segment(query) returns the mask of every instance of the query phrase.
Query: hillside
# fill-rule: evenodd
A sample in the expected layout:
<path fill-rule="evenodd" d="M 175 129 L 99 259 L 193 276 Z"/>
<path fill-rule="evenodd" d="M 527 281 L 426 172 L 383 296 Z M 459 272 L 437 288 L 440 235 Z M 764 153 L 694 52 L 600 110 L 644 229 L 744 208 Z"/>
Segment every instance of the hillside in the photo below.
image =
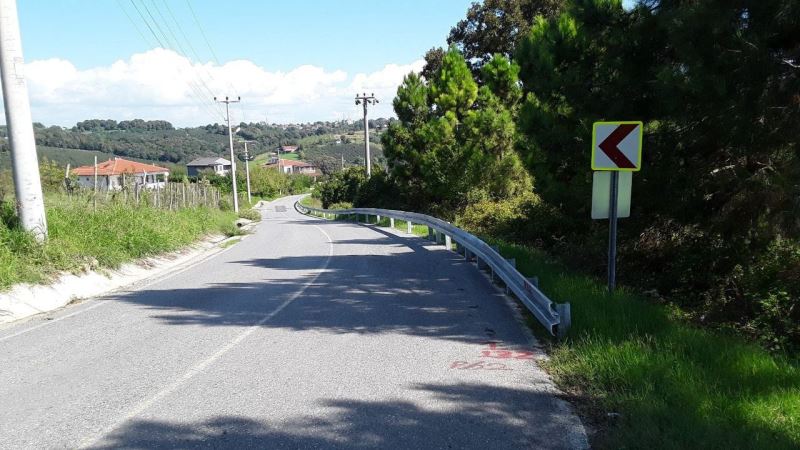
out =
<path fill-rule="evenodd" d="M 301 148 L 301 158 L 322 167 L 323 171 L 330 171 L 340 167 L 343 157 L 346 166 L 359 165 L 364 164 L 364 145 L 363 130 L 354 133 L 328 134 L 317 136 L 310 136 L 299 141 Z M 380 141 L 380 131 L 370 133 L 370 150 L 372 158 L 374 164 L 385 164 L 385 159 Z"/>
<path fill-rule="evenodd" d="M 227 127 L 218 123 L 195 127 L 175 128 L 169 122 L 157 120 L 153 121 L 135 120 L 123 121 L 91 119 L 79 122 L 71 128 L 33 124 L 37 144 L 47 158 L 61 163 L 84 164 L 92 160 L 95 153 L 75 153 L 70 150 L 97 152 L 99 159 L 104 159 L 114 155 L 163 163 L 173 163 L 184 164 L 200 156 L 225 156 L 229 154 Z M 323 146 L 332 140 L 328 138 L 337 135 L 350 136 L 346 139 L 358 143 L 360 122 L 349 123 L 341 121 L 283 125 L 260 123 L 240 123 L 235 138 L 253 141 L 247 148 L 253 156 L 273 151 L 279 145 L 304 145 L 305 140 Z M 315 149 L 309 155 L 335 155 L 339 159 L 341 152 Z M 385 119 L 375 119 L 370 126 L 383 127 L 389 122 Z M 7 151 L 7 143 L 4 139 L 0 143 L 0 156 Z M 5 137 L 6 131 L 4 126 L 0 126 L 0 137 Z M 346 158 L 351 158 L 351 152 L 347 151 Z"/>

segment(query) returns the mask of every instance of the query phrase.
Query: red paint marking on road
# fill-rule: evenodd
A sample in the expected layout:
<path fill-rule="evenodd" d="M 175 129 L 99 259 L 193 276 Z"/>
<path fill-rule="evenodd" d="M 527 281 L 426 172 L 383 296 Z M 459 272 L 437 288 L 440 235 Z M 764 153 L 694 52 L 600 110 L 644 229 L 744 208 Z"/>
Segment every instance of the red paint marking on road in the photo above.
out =
<path fill-rule="evenodd" d="M 487 358 L 508 359 L 516 359 L 521 360 L 530 359 L 534 359 L 534 355 L 533 352 L 527 351 L 516 351 L 498 347 L 496 342 L 493 341 L 486 344 L 486 349 L 481 351 L 481 357 Z"/>
<path fill-rule="evenodd" d="M 625 139 L 639 124 L 621 124 L 602 142 L 598 146 L 611 160 L 615 164 L 620 168 L 625 168 L 634 169 L 635 165 L 624 155 L 618 147 L 621 141 Z"/>
<path fill-rule="evenodd" d="M 482 361 L 473 362 L 465 361 L 455 361 L 450 364 L 450 369 L 471 370 L 499 370 L 510 371 L 514 369 L 508 367 L 504 364 L 498 363 L 489 363 Z"/>

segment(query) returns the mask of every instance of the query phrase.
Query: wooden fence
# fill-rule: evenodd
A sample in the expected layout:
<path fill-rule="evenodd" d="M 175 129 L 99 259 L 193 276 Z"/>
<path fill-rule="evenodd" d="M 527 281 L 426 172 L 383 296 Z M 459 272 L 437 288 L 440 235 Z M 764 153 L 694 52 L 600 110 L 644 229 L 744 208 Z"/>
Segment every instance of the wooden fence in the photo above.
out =
<path fill-rule="evenodd" d="M 146 188 L 140 185 L 125 186 L 117 190 L 107 190 L 95 191 L 90 188 L 68 187 L 67 192 L 72 197 L 83 197 L 88 195 L 95 205 L 99 202 L 119 202 L 134 205 L 144 205 L 171 210 L 175 210 L 184 208 L 201 207 L 220 208 L 223 197 L 218 189 L 206 183 L 180 183 L 168 182 L 159 187 L 152 187 Z"/>

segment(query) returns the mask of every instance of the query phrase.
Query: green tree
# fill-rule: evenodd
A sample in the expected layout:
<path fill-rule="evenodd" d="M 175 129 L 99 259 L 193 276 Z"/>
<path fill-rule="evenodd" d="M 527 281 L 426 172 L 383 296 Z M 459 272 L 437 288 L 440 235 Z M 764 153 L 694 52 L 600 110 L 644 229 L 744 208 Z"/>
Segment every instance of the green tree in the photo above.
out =
<path fill-rule="evenodd" d="M 536 16 L 552 17 L 558 14 L 563 6 L 565 0 L 486 0 L 482 2 L 473 2 L 467 12 L 466 18 L 460 21 L 451 30 L 447 41 L 449 45 L 456 45 L 471 65 L 474 72 L 478 74 L 482 65 L 491 60 L 496 53 L 510 58 L 517 44 L 531 26 Z"/>

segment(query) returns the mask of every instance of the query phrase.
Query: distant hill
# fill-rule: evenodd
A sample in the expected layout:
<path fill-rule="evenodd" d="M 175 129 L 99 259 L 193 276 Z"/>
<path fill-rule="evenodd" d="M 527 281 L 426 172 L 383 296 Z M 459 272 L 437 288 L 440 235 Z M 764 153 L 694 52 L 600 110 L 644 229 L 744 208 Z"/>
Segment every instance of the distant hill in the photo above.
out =
<path fill-rule="evenodd" d="M 200 156 L 225 156 L 229 155 L 227 129 L 225 125 L 216 123 L 198 127 L 176 128 L 168 122 L 159 120 L 147 121 L 139 119 L 123 121 L 92 119 L 79 122 L 72 128 L 54 126 L 48 127 L 38 123 L 33 125 L 37 144 L 41 150 L 41 154 L 51 160 L 66 164 L 85 164 L 92 161 L 95 153 L 77 153 L 72 150 L 96 151 L 100 160 L 116 155 L 128 158 L 159 162 L 184 164 Z M 350 123 L 341 121 L 284 125 L 260 123 L 240 123 L 235 138 L 255 141 L 247 146 L 252 156 L 272 151 L 280 145 L 303 145 L 304 140 L 317 138 L 319 148 L 309 148 L 308 156 L 333 155 L 340 159 L 340 152 L 335 149 L 325 149 L 328 139 L 322 136 L 349 135 L 356 139 L 362 126 L 360 121 Z M 381 127 L 388 123 L 388 119 L 377 119 L 370 122 L 370 126 Z M 0 164 L 7 147 L 7 143 L 4 138 L 0 143 Z M 354 151 L 346 150 L 345 159 L 356 158 Z M 6 131 L 4 125 L 0 129 L 0 137 L 5 137 Z M 240 158 L 243 147 L 234 145 Z"/>
<path fill-rule="evenodd" d="M 343 157 L 346 166 L 365 164 L 363 131 L 352 133 L 329 134 L 308 137 L 300 140 L 300 147 L 301 158 L 314 163 L 327 171 L 341 167 L 341 161 Z M 373 163 L 385 164 L 385 159 L 380 141 L 380 131 L 370 132 L 370 152 Z"/>

